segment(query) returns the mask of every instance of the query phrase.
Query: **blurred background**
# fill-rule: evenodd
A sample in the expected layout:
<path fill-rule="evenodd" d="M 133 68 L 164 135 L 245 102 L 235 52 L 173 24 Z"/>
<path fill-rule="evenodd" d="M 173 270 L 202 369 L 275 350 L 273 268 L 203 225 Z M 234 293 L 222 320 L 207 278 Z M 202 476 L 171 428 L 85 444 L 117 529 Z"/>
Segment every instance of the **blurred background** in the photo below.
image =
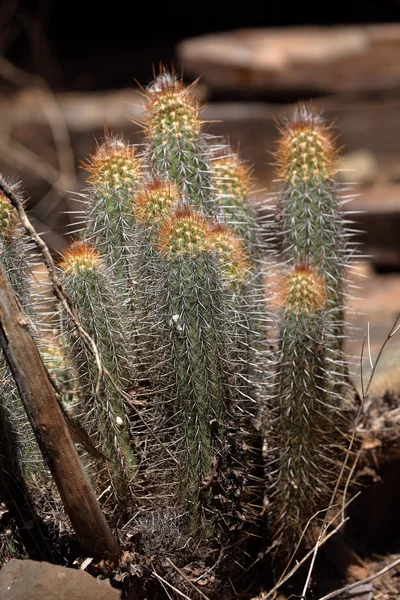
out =
<path fill-rule="evenodd" d="M 273 188 L 271 158 L 277 134 L 275 120 L 286 113 L 288 106 L 303 98 L 323 111 L 328 121 L 334 121 L 344 151 L 340 177 L 357 195 L 349 210 L 362 212 L 353 216 L 370 259 L 360 270 L 370 276 L 352 307 L 365 313 L 352 319 L 359 328 L 350 349 L 359 355 L 360 341 L 370 320 L 373 349 L 381 344 L 400 307 L 400 0 L 354 1 L 315 4 L 310 2 L 239 3 L 205 0 L 200 4 L 177 1 L 166 6 L 152 3 L 110 3 L 3 0 L 0 5 L 0 172 L 23 181 L 32 221 L 53 250 L 59 252 L 69 243 L 72 219 L 69 212 L 79 207 L 77 194 L 85 187 L 85 171 L 81 167 L 107 123 L 111 129 L 123 131 L 132 142 L 140 142 L 140 128 L 127 118 L 140 119 L 143 101 L 137 84 L 147 86 L 160 63 L 182 71 L 187 84 L 201 75 L 196 91 L 207 106 L 204 113 L 208 132 L 227 135 L 234 145 L 240 144 L 241 156 L 254 165 L 255 187 L 258 198 Z"/>

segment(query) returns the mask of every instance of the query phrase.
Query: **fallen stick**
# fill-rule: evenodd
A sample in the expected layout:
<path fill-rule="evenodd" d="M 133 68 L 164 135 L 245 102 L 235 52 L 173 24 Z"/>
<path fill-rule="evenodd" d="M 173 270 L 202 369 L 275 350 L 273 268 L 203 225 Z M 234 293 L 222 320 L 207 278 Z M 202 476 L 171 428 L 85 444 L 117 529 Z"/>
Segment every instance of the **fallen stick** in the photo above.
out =
<path fill-rule="evenodd" d="M 89 483 L 80 460 L 39 352 L 29 330 L 29 322 L 13 292 L 3 267 L 0 264 L 0 342 L 19 391 L 22 401 L 43 455 L 49 467 L 78 540 L 82 547 L 89 555 L 116 561 L 119 555 L 118 545 L 108 525 L 99 505 L 94 492 Z"/>

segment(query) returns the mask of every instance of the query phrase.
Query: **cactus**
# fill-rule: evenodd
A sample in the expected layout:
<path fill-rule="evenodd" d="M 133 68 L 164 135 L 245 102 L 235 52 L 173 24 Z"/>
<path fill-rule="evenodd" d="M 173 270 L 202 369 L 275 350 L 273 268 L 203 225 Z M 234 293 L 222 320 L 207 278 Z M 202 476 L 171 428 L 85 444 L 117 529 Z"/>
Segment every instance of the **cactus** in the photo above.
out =
<path fill-rule="evenodd" d="M 121 505 L 140 534 L 133 539 L 135 557 L 144 547 L 146 568 L 165 561 L 154 532 L 167 514 L 168 547 L 182 564 L 204 552 L 210 562 L 220 550 L 218 569 L 230 570 L 231 565 L 222 565 L 226 547 L 232 564 L 237 559 L 244 532 L 259 531 L 255 516 L 263 502 L 259 475 L 265 468 L 266 508 L 269 536 L 277 556 L 286 558 L 295 549 L 309 520 L 328 505 L 346 445 L 342 400 L 346 387 L 346 367 L 343 353 L 345 280 L 350 245 L 334 180 L 339 156 L 329 127 L 301 105 L 282 126 L 276 154 L 277 171 L 282 184 L 275 224 L 280 246 L 272 258 L 280 260 L 277 326 L 280 338 L 272 344 L 264 276 L 267 263 L 263 260 L 259 221 L 248 199 L 251 189 L 251 170 L 226 143 L 216 144 L 203 132 L 199 105 L 192 90 L 174 76 L 162 71 L 145 92 L 147 102 L 143 116 L 144 142 L 140 154 L 121 137 L 108 134 L 87 163 L 90 187 L 85 210 L 86 230 L 81 241 L 73 243 L 60 260 L 61 279 L 82 325 L 95 343 L 105 371 L 100 379 L 97 361 L 77 333 L 69 315 L 61 314 L 61 347 L 42 349 L 50 372 L 64 398 L 104 458 L 103 462 L 81 443 L 82 455 L 91 478 L 117 522 Z M 25 260 L 13 210 L 0 195 L 0 253 L 19 298 L 28 307 Z M 20 428 L 3 399 L 13 396 L 8 387 L 0 402 L 2 444 L 10 420 L 8 447 L 21 453 Z M 164 580 L 190 594 L 170 569 Z M 103 494 L 110 484 L 114 495 Z"/>
<path fill-rule="evenodd" d="M 76 242 L 64 254 L 60 267 L 63 272 L 64 285 L 76 307 L 81 321 L 86 330 L 96 342 L 103 364 L 114 380 L 123 391 L 128 391 L 135 386 L 135 355 L 132 345 L 132 317 L 128 310 L 124 296 L 94 248 L 84 242 Z M 127 487 L 135 476 L 137 469 L 136 459 L 129 438 L 129 424 L 123 399 L 105 375 L 101 384 L 100 394 L 96 393 L 98 370 L 94 358 L 76 335 L 68 317 L 65 317 L 65 328 L 71 343 L 72 358 L 80 380 L 81 413 L 82 421 L 100 450 L 110 462 L 113 482 L 117 495 L 124 496 Z"/>
<path fill-rule="evenodd" d="M 86 168 L 90 172 L 89 181 L 91 185 L 87 201 L 86 219 L 88 230 L 86 236 L 98 249 L 118 279 L 123 280 L 129 286 L 133 285 L 134 275 L 132 263 L 132 250 L 134 242 L 134 221 L 131 208 L 131 203 L 143 174 L 143 166 L 141 161 L 137 156 L 134 148 L 126 143 L 122 137 L 118 137 L 107 134 L 104 141 L 90 158 Z"/>
<path fill-rule="evenodd" d="M 223 337 L 223 323 L 222 295 L 217 262 L 208 248 L 208 224 L 204 218 L 184 207 L 164 221 L 160 229 L 158 246 L 166 260 L 166 278 L 164 292 L 168 305 L 167 321 L 170 325 L 171 354 L 176 383 L 175 412 L 183 430 L 179 431 L 179 453 L 184 481 L 181 499 L 188 504 L 193 517 L 193 528 L 199 527 L 200 505 L 206 495 L 204 482 L 212 471 L 212 461 L 216 458 L 218 439 L 223 434 L 221 421 L 228 393 L 227 368 L 226 360 L 227 342 Z"/>
<path fill-rule="evenodd" d="M 338 166 L 338 154 L 331 131 L 318 117 L 300 105 L 281 126 L 281 134 L 276 155 L 278 173 L 283 182 L 277 217 L 282 263 L 290 270 L 278 300 L 283 312 L 280 323 L 280 349 L 272 377 L 273 387 L 268 393 L 263 419 L 265 444 L 264 453 L 267 463 L 267 502 L 273 499 L 269 520 L 272 537 L 281 543 L 280 552 L 292 553 L 307 523 L 319 510 L 326 509 L 344 457 L 345 440 L 344 397 L 347 391 L 346 368 L 343 351 L 344 329 L 345 270 L 349 256 L 349 235 L 340 208 L 338 191 L 333 179 Z"/>
<path fill-rule="evenodd" d="M 217 210 L 217 204 L 211 181 L 210 151 L 206 137 L 202 130 L 199 105 L 193 94 L 192 86 L 186 89 L 176 77 L 166 72 L 162 72 L 149 87 L 146 92 L 147 102 L 142 124 L 145 132 L 147 141 L 146 154 L 152 167 L 162 176 L 167 175 L 181 187 L 181 192 L 189 198 L 193 206 L 213 215 Z"/>
<path fill-rule="evenodd" d="M 254 207 L 249 202 L 249 196 L 251 189 L 251 170 L 228 145 L 212 147 L 212 182 L 219 206 L 219 210 L 221 215 L 230 228 L 245 241 L 246 248 L 251 257 L 255 259 L 259 252 L 259 226 L 257 225 Z"/>
<path fill-rule="evenodd" d="M 242 284 L 249 276 L 251 269 L 248 256 L 245 250 L 243 239 L 237 235 L 232 230 L 221 224 L 217 224 L 211 231 L 211 236 L 209 240 L 209 247 L 216 252 L 220 263 L 222 272 L 226 280 L 233 286 Z"/>
<path fill-rule="evenodd" d="M 278 209 L 283 260 L 290 265 L 308 262 L 316 268 L 321 276 L 325 278 L 328 292 L 327 299 L 327 307 L 331 312 L 333 324 L 331 334 L 339 340 L 339 348 L 343 348 L 344 333 L 343 312 L 345 285 L 345 267 L 348 262 L 349 252 L 348 232 L 345 227 L 345 222 L 339 202 L 339 194 L 334 178 L 338 168 L 339 157 L 331 129 L 325 125 L 321 117 L 311 112 L 301 104 L 288 120 L 282 123 L 280 129 L 281 134 L 276 154 L 277 173 L 282 180 L 284 188 Z"/>
<path fill-rule="evenodd" d="M 21 471 L 30 482 L 44 472 L 44 467 L 41 454 L 26 414 L 13 378 L 2 354 L 0 362 L 1 381 L 0 394 L 1 412 L 2 416 L 1 435 L 8 438 L 12 447 L 16 446 L 14 460 L 19 461 Z M 30 293 L 29 263 L 28 258 L 29 248 L 23 235 L 17 213 L 6 196 L 0 193 L 0 260 L 6 271 L 11 283 L 12 287 L 31 322 L 31 328 L 36 328 L 32 319 L 35 314 L 32 297 Z"/>
<path fill-rule="evenodd" d="M 132 201 L 131 208 L 135 222 L 135 230 L 134 261 L 136 274 L 135 299 L 136 341 L 140 369 L 148 377 L 160 358 L 157 331 L 159 325 L 156 307 L 157 299 L 154 290 L 160 274 L 160 254 L 156 247 L 159 229 L 162 222 L 181 202 L 181 198 L 178 186 L 167 178 L 157 176 L 144 179 Z"/>
<path fill-rule="evenodd" d="M 240 407 L 243 411 L 246 404 L 246 413 L 255 415 L 256 411 L 256 387 L 261 378 L 261 373 L 263 369 L 263 356 L 260 348 L 256 349 L 260 341 L 260 337 L 256 330 L 255 324 L 257 313 L 249 287 L 248 279 L 252 271 L 250 261 L 245 249 L 243 240 L 222 224 L 216 224 L 211 230 L 211 234 L 209 238 L 209 246 L 215 253 L 219 262 L 222 276 L 226 289 L 226 295 L 229 300 L 227 306 L 231 310 L 228 319 L 233 329 L 234 340 L 236 389 L 242 400 Z"/>
<path fill-rule="evenodd" d="M 278 553 L 287 557 L 293 553 L 310 519 L 315 518 L 319 511 L 327 508 L 340 470 L 339 458 L 343 459 L 346 446 L 344 436 L 341 432 L 344 422 L 329 384 L 326 346 L 329 323 L 329 311 L 327 307 L 328 291 L 326 283 L 315 270 L 307 266 L 292 267 L 282 284 L 279 299 L 283 312 L 280 322 L 280 348 L 275 368 L 275 375 L 270 390 L 268 423 L 264 423 L 265 429 L 264 454 L 267 464 L 267 500 L 272 502 L 268 510 L 270 533 L 275 541 L 279 541 Z M 305 539 L 310 539 L 310 530 Z"/>
<path fill-rule="evenodd" d="M 251 205 L 248 198 L 251 190 L 251 170 L 228 145 L 214 148 L 212 165 L 213 171 L 212 180 L 215 188 L 222 215 L 228 226 L 228 231 L 234 232 L 243 243 L 246 252 L 247 270 L 246 285 L 241 294 L 244 320 L 248 319 L 246 328 L 251 332 L 247 340 L 247 346 L 258 353 L 265 354 L 267 329 L 269 322 L 266 313 L 266 285 L 264 274 L 266 266 L 263 255 L 268 249 L 261 239 L 262 228 L 256 219 L 255 207 Z M 231 235 L 227 236 L 221 231 L 219 237 L 220 241 L 232 239 Z M 254 357 L 247 353 L 247 365 L 253 365 Z M 242 323 L 242 333 L 246 327 Z"/>

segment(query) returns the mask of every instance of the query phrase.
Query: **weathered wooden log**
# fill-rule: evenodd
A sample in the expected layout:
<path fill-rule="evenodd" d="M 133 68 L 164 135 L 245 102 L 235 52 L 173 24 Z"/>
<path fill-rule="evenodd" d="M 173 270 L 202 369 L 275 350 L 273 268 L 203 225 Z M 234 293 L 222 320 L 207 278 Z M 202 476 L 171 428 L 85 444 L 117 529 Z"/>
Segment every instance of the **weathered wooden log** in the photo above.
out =
<path fill-rule="evenodd" d="M 108 525 L 86 476 L 43 362 L 29 330 L 29 322 L 13 292 L 3 268 L 0 264 L 0 342 L 14 378 L 26 411 L 42 453 L 49 467 L 78 540 L 85 552 L 92 556 L 117 560 L 119 552 L 117 543 Z"/>

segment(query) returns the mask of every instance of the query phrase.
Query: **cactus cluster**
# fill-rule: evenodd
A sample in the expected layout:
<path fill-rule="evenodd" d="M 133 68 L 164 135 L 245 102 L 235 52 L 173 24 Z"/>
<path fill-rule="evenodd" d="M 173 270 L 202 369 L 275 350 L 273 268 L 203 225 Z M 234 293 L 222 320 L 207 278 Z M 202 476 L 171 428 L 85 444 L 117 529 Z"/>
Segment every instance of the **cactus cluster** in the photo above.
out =
<path fill-rule="evenodd" d="M 121 137 L 108 132 L 85 166 L 89 172 L 83 231 L 59 261 L 60 276 L 82 326 L 96 344 L 103 371 L 99 375 L 98 362 L 77 332 L 72 316 L 60 309 L 59 354 L 47 351 L 49 371 L 64 393 L 64 403 L 73 404 L 73 415 L 89 435 L 98 454 L 80 453 L 95 490 L 113 516 L 121 506 L 144 538 L 148 554 L 158 554 L 159 529 L 151 545 L 148 528 L 165 514 L 193 556 L 193 544 L 212 560 L 217 550 L 239 548 L 255 531 L 259 540 L 264 532 L 279 556 L 291 556 L 311 518 L 328 506 L 346 446 L 347 425 L 342 410 L 347 374 L 343 348 L 346 276 L 350 244 L 334 178 L 339 160 L 332 133 L 319 116 L 300 105 L 280 126 L 275 168 L 280 182 L 276 219 L 261 223 L 250 200 L 251 172 L 229 145 L 206 134 L 200 118 L 201 109 L 192 89 L 164 70 L 145 91 L 142 143 L 134 147 Z M 26 272 L 18 262 L 27 252 L 13 247 L 21 243 L 18 221 L 6 198 L 0 197 L 0 254 L 19 299 L 28 311 Z M 0 412 L 3 431 L 7 429 L 8 402 L 18 402 L 12 380 L 4 364 Z M 269 257 L 271 247 L 260 240 L 274 238 L 273 261 Z M 272 274 L 272 261 L 281 271 Z M 16 445 L 13 425 L 10 443 Z"/>

